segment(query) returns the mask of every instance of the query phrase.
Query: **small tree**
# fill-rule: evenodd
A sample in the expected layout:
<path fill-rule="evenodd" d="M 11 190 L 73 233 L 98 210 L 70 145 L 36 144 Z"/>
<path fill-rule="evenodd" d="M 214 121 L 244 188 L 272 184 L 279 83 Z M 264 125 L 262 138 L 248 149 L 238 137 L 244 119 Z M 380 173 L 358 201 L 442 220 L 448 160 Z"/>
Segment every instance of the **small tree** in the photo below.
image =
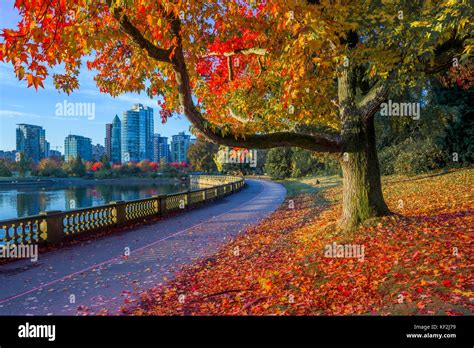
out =
<path fill-rule="evenodd" d="M 25 177 L 27 172 L 32 170 L 32 162 L 30 158 L 26 156 L 22 151 L 19 156 L 20 156 L 19 160 L 16 164 L 16 168 L 20 176 L 20 177 L 24 178 Z"/>
<path fill-rule="evenodd" d="M 37 170 L 39 175 L 42 176 L 63 177 L 67 176 L 66 172 L 61 168 L 61 164 L 59 160 L 52 158 L 44 158 L 39 162 Z"/>
<path fill-rule="evenodd" d="M 111 169 L 110 161 L 109 157 L 105 154 L 104 154 L 101 159 L 100 162 L 102 162 L 103 165 L 102 168 L 107 170 Z"/>
<path fill-rule="evenodd" d="M 84 162 L 82 160 L 80 156 L 76 156 L 78 157 L 73 158 L 71 162 L 69 174 L 73 175 L 74 176 L 81 177 L 85 176 L 86 172 L 86 166 Z"/>
<path fill-rule="evenodd" d="M 177 168 L 166 163 L 160 165 L 160 170 L 163 174 L 164 177 L 175 177 L 179 175 L 179 172 Z"/>
<path fill-rule="evenodd" d="M 139 162 L 137 166 L 143 173 L 148 173 L 152 172 L 152 169 L 151 162 L 147 160 L 143 160 Z"/>
<path fill-rule="evenodd" d="M 191 168 L 196 171 L 211 172 L 216 171 L 217 167 L 214 158 L 216 156 L 219 146 L 211 142 L 205 140 L 205 138 L 201 136 L 198 136 L 196 143 L 190 146 L 188 150 L 188 158 L 191 164 Z"/>
<path fill-rule="evenodd" d="M 4 160 L 0 160 L 0 177 L 11 177 L 12 175 L 12 173 L 8 167 L 6 161 Z"/>

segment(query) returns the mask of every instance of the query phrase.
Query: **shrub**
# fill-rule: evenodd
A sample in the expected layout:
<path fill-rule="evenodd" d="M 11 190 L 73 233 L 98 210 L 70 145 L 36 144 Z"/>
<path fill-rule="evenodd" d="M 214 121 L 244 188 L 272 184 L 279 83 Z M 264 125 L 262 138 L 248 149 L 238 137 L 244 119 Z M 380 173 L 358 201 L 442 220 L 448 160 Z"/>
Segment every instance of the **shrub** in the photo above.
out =
<path fill-rule="evenodd" d="M 67 177 L 67 175 L 66 171 L 62 168 L 61 167 L 61 162 L 55 159 L 51 158 L 44 158 L 39 162 L 37 170 L 37 174 L 40 176 L 51 177 Z"/>
<path fill-rule="evenodd" d="M 398 144 L 390 147 L 384 148 L 379 155 L 379 159 L 381 166 L 381 171 L 383 175 L 398 174 L 406 174 L 411 175 L 423 173 L 431 170 L 440 169 L 444 162 L 443 152 L 440 146 L 436 144 L 434 140 L 430 139 L 416 139 L 409 138 Z"/>
<path fill-rule="evenodd" d="M 292 177 L 296 178 L 301 177 L 308 175 L 317 173 L 317 171 L 323 167 L 317 159 L 316 159 L 311 151 L 306 150 L 298 148 L 293 148 L 292 159 Z"/>
<path fill-rule="evenodd" d="M 274 179 L 282 179 L 290 177 L 292 173 L 292 154 L 293 152 L 291 148 L 272 148 L 268 153 L 265 164 L 265 172 L 269 175 Z"/>

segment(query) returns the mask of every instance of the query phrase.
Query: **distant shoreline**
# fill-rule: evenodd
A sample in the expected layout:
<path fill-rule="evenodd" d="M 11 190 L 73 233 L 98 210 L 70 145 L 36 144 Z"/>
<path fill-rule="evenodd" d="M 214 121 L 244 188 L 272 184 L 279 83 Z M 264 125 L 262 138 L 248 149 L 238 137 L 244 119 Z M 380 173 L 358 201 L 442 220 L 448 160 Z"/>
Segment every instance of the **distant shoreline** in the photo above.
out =
<path fill-rule="evenodd" d="M 178 184 L 182 182 L 179 178 L 158 178 L 154 179 L 148 178 L 124 178 L 102 179 L 67 178 L 47 178 L 21 179 L 13 178 L 11 179 L 0 179 L 0 187 L 17 186 L 31 186 L 40 185 L 49 187 L 54 186 L 64 185 L 87 186 L 97 184 L 172 184 Z"/>

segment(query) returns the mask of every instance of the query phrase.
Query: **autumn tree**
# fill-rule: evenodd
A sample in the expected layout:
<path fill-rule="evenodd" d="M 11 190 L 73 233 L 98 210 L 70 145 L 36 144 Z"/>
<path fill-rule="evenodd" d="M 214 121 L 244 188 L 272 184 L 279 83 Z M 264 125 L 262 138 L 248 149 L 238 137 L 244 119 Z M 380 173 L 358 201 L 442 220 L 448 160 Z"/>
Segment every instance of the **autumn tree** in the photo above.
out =
<path fill-rule="evenodd" d="M 57 159 L 51 158 L 43 158 L 39 163 L 37 169 L 39 175 L 42 176 L 63 177 L 67 176 L 66 172 L 61 168 L 61 161 Z"/>
<path fill-rule="evenodd" d="M 28 172 L 32 170 L 33 162 L 30 157 L 27 156 L 24 152 L 20 152 L 19 159 L 15 164 L 15 167 L 20 177 L 25 178 L 25 177 L 27 173 Z"/>
<path fill-rule="evenodd" d="M 86 165 L 83 161 L 80 156 L 77 156 L 73 158 L 68 162 L 64 164 L 65 170 L 68 174 L 73 176 L 82 177 L 86 175 Z"/>
<path fill-rule="evenodd" d="M 98 70 L 95 79 L 101 91 L 116 96 L 122 93 L 146 90 L 147 94 L 158 99 L 164 121 L 175 112 L 183 113 L 197 130 L 214 142 L 233 147 L 266 148 L 285 146 L 335 154 L 341 162 L 344 178 L 342 227 L 351 227 L 368 218 L 389 213 L 382 194 L 379 166 L 375 146 L 374 115 L 392 91 L 411 84 L 427 75 L 443 73 L 453 65 L 453 57 L 461 64 L 468 58 L 473 46 L 472 31 L 472 10 L 468 1 L 457 0 L 359 0 L 264 0 L 260 1 L 228 0 L 219 1 L 165 0 L 16 0 L 15 5 L 22 17 L 17 29 L 3 29 L 0 59 L 12 63 L 17 76 L 37 88 L 42 85 L 50 67 L 63 63 L 65 73 L 53 75 L 55 87 L 68 93 L 77 88 L 82 57 L 93 55 L 86 67 Z"/>

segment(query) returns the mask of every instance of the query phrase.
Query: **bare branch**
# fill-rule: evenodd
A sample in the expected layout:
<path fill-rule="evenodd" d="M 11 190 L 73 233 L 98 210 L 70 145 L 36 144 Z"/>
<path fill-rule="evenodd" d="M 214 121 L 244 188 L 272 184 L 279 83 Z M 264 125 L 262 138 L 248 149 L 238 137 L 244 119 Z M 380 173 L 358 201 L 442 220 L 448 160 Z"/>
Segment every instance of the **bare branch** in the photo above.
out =
<path fill-rule="evenodd" d="M 253 47 L 251 48 L 239 49 L 232 51 L 222 53 L 214 52 L 209 53 L 203 56 L 204 57 L 217 56 L 222 56 L 227 57 L 239 54 L 246 55 L 254 55 L 263 56 L 267 54 L 267 49 L 265 48 L 257 47 Z"/>
<path fill-rule="evenodd" d="M 228 79 L 230 83 L 233 79 L 233 73 L 232 60 L 231 56 L 227 56 L 227 64 L 229 77 L 228 78 Z"/>

